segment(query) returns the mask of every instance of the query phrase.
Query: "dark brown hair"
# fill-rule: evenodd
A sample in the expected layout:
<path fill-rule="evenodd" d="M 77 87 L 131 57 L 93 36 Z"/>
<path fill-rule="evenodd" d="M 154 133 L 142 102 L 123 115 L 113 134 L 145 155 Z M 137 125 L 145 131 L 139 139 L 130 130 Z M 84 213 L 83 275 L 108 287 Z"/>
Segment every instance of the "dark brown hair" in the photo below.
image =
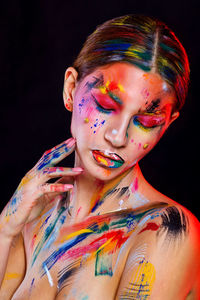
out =
<path fill-rule="evenodd" d="M 101 25 L 97 26 L 96 30 L 90 35 L 89 35 L 73 65 L 79 73 L 78 80 L 82 80 L 86 76 L 92 72 L 98 67 L 115 62 L 128 62 L 138 67 L 147 72 L 154 71 L 159 74 L 168 84 L 174 88 L 177 97 L 177 101 L 175 109 L 179 110 L 184 104 L 188 89 L 190 69 L 187 55 L 185 50 L 180 42 L 171 29 L 164 23 L 154 18 L 141 15 L 125 15 L 107 21 Z"/>

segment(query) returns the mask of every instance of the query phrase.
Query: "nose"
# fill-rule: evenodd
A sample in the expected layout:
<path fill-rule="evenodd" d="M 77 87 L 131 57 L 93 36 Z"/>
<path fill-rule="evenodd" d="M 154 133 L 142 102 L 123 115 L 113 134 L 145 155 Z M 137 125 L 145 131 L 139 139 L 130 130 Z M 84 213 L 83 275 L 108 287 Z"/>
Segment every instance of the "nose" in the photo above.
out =
<path fill-rule="evenodd" d="M 108 127 L 105 132 L 105 140 L 111 143 L 113 147 L 122 147 L 126 146 L 128 139 L 128 129 L 130 124 L 130 120 L 127 118 L 120 119 L 118 118 L 114 121 L 116 122 L 112 122 Z"/>

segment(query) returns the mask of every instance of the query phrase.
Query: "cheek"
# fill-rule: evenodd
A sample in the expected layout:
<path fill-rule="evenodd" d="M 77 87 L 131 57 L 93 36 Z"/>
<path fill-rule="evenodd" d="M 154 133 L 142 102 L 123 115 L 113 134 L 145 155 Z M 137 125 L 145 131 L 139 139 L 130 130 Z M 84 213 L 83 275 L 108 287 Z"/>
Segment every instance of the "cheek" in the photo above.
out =
<path fill-rule="evenodd" d="M 128 162 L 130 164 L 135 163 L 145 156 L 158 142 L 162 135 L 161 132 L 161 128 L 155 130 L 149 131 L 143 131 L 140 129 L 136 128 L 132 128 L 132 132 L 129 131 L 128 148 L 127 146 Z"/>
<path fill-rule="evenodd" d="M 103 114 L 100 113 L 92 103 L 88 100 L 83 98 L 82 100 L 78 101 L 78 102 L 74 107 L 73 114 L 72 118 L 71 131 L 72 132 L 74 137 L 85 138 L 91 139 L 92 136 L 97 134 L 104 125 L 105 125 L 106 121 Z"/>

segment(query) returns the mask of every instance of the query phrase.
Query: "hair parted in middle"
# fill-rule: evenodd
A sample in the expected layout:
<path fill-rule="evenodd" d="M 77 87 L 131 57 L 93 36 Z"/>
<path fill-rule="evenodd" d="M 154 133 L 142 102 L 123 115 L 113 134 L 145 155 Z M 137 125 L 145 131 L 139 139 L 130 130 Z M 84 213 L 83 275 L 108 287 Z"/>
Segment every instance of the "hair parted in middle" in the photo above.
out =
<path fill-rule="evenodd" d="M 184 104 L 188 89 L 190 71 L 188 59 L 186 52 L 184 48 L 172 30 L 164 23 L 154 18 L 142 15 L 135 15 L 131 14 L 115 18 L 107 21 L 101 25 L 97 26 L 96 30 L 87 38 L 78 56 L 74 62 L 73 67 L 77 70 L 79 81 L 99 67 L 116 62 L 128 62 L 147 72 L 154 72 L 159 74 L 175 91 L 177 99 L 175 110 L 179 110 Z"/>

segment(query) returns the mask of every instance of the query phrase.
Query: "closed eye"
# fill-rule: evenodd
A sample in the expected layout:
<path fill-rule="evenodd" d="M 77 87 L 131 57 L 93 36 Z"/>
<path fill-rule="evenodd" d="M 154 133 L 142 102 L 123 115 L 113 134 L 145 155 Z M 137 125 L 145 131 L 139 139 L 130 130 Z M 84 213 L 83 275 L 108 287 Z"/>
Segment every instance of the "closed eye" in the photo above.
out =
<path fill-rule="evenodd" d="M 114 108 L 103 106 L 99 103 L 93 94 L 91 94 L 96 105 L 98 106 L 96 107 L 100 112 L 109 114 L 110 113 L 116 109 L 113 107 Z"/>
<path fill-rule="evenodd" d="M 154 115 L 139 115 L 134 117 L 133 121 L 134 125 L 135 125 L 143 129 L 150 130 L 156 127 L 163 125 L 165 122 L 165 114 L 161 114 L 157 115 L 153 114 Z"/>

